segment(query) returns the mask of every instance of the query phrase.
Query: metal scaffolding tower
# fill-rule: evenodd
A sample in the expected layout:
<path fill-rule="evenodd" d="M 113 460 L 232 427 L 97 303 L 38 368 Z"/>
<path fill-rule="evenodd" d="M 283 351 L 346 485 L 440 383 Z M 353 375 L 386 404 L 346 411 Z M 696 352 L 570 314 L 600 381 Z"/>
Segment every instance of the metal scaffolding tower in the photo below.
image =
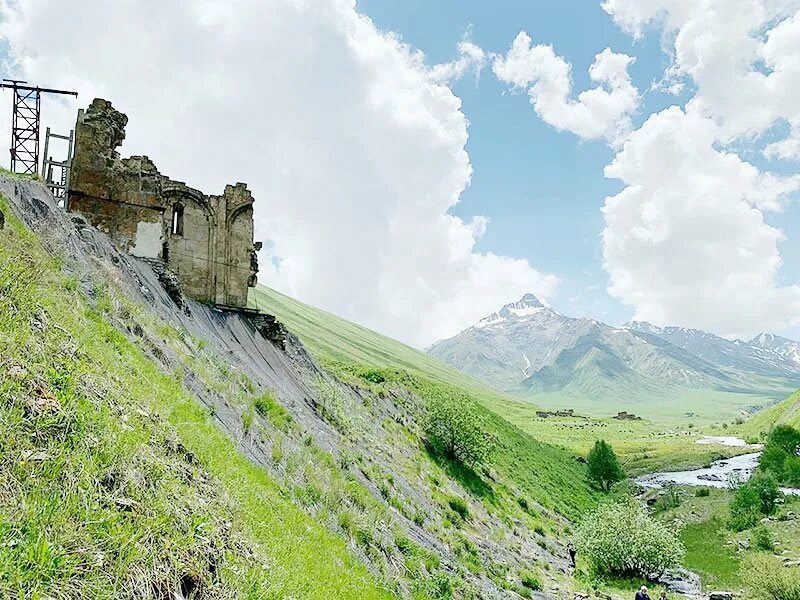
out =
<path fill-rule="evenodd" d="M 45 93 L 73 95 L 77 97 L 77 92 L 37 87 L 26 85 L 26 81 L 3 79 L 0 88 L 13 89 L 11 156 L 11 172 L 34 175 L 38 173 L 39 161 L 39 141 L 41 106 L 41 94 Z"/>

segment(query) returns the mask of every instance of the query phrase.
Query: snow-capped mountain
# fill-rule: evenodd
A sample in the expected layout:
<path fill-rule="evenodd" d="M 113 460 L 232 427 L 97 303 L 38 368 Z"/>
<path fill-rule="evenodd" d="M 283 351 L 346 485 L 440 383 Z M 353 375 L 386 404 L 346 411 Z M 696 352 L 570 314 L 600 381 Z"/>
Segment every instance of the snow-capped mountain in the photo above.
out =
<path fill-rule="evenodd" d="M 732 341 L 701 330 L 679 327 L 669 327 L 659 328 L 645 322 L 633 322 L 626 325 L 630 330 L 656 336 L 678 347 L 724 368 L 738 370 L 770 376 L 783 373 L 791 374 L 800 371 L 800 362 L 794 362 L 768 345 L 758 346 L 738 339 Z M 800 348 L 800 344 L 787 339 L 767 334 L 763 334 L 754 339 L 769 338 L 783 340 Z M 777 343 L 765 341 L 766 344 Z"/>
<path fill-rule="evenodd" d="M 760 336 L 752 343 L 728 340 L 703 331 L 673 327 L 662 328 L 643 322 L 633 322 L 624 327 L 613 327 L 593 319 L 568 317 L 545 306 L 531 293 L 516 302 L 510 303 L 454 337 L 434 344 L 428 352 L 494 387 L 524 396 L 556 392 L 592 401 L 662 401 L 679 390 L 711 390 L 747 394 L 765 394 L 777 398 L 800 385 L 800 347 L 799 343 L 772 336 Z"/>
<path fill-rule="evenodd" d="M 755 349 L 772 355 L 776 354 L 780 356 L 795 368 L 800 370 L 800 342 L 772 334 L 763 333 L 750 340 L 749 345 Z"/>

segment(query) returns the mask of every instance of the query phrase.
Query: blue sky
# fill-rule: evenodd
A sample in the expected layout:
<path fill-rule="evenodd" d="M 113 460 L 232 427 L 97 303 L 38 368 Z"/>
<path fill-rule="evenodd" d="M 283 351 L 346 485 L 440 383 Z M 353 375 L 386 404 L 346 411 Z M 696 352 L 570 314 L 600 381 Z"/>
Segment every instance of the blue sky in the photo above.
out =
<path fill-rule="evenodd" d="M 618 193 L 623 187 L 619 181 L 605 178 L 602 170 L 616 154 L 603 140 L 582 140 L 568 132 L 560 132 L 537 117 L 524 94 L 513 94 L 486 69 L 480 79 L 468 76 L 454 83 L 453 90 L 463 101 L 463 109 L 470 122 L 468 149 L 474 170 L 472 183 L 454 212 L 466 219 L 477 213 L 489 217 L 490 226 L 478 245 L 479 250 L 526 257 L 539 269 L 558 274 L 563 281 L 551 303 L 564 313 L 591 316 L 617 325 L 629 320 L 634 310 L 606 293 L 608 278 L 602 267 L 600 236 L 603 226 L 602 207 L 606 196 Z M 552 44 L 556 53 L 572 64 L 573 90 L 580 91 L 593 86 L 587 73 L 596 53 L 607 47 L 637 57 L 629 72 L 643 96 L 642 105 L 633 118 L 637 127 L 651 114 L 674 104 L 683 105 L 690 96 L 691 86 L 678 97 L 649 89 L 671 63 L 663 48 L 661 32 L 653 28 L 639 41 L 621 30 L 597 2 L 503 2 L 502 6 L 477 0 L 358 0 L 358 5 L 380 28 L 397 32 L 405 41 L 424 52 L 434 64 L 454 59 L 454 45 L 467 32 L 469 39 L 488 52 L 505 53 L 516 33 L 525 29 L 537 44 Z M 780 245 L 784 261 L 779 278 L 781 285 L 800 281 L 800 239 L 790 236 Z M 781 214 L 768 217 L 768 222 L 789 232 L 800 231 L 800 206 L 794 201 Z M 786 174 L 796 172 L 796 164 L 767 161 L 756 151 L 744 150 L 742 157 L 760 167 Z M 782 333 L 797 335 L 799 330 L 787 327 Z M 764 136 L 763 143 L 778 136 Z"/>

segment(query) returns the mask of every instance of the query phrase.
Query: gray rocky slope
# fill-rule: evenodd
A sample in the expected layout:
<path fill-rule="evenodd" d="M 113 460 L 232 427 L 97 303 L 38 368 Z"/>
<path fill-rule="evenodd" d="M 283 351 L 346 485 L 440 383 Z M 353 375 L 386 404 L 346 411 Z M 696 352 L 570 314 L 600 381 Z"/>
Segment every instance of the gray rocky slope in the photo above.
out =
<path fill-rule="evenodd" d="M 661 398 L 671 390 L 692 389 L 780 395 L 800 385 L 800 344 L 774 336 L 762 335 L 749 342 L 728 340 L 702 331 L 675 327 L 659 328 L 643 322 L 633 322 L 624 327 L 613 327 L 593 319 L 568 317 L 545 306 L 532 294 L 526 294 L 520 301 L 511 303 L 450 339 L 439 341 L 427 350 L 430 354 L 495 387 L 522 395 L 541 393 L 564 393 L 602 402 Z"/>
<path fill-rule="evenodd" d="M 373 539 L 369 548 L 350 538 L 349 545 L 377 575 L 394 584 L 400 597 L 410 597 L 411 582 L 400 556 L 392 553 L 398 531 L 438 559 L 440 571 L 462 580 L 465 596 L 491 599 L 518 598 L 513 586 L 519 586 L 518 573 L 536 564 L 546 564 L 552 581 L 545 581 L 546 591 L 533 593 L 535 598 L 563 598 L 568 563 L 565 541 L 554 537 L 545 538 L 524 526 L 521 519 L 495 513 L 490 504 L 474 498 L 455 480 L 443 479 L 421 455 L 420 446 L 409 441 L 408 431 L 417 427 L 414 417 L 419 401 L 403 389 L 380 395 L 337 381 L 321 369 L 295 336 L 287 335 L 284 350 L 262 337 L 248 316 L 220 311 L 185 298 L 176 303 L 175 289 L 166 290 L 151 265 L 117 251 L 107 238 L 76 215 L 64 214 L 41 183 L 0 175 L 0 191 L 10 202 L 13 212 L 40 237 L 47 250 L 58 257 L 90 300 L 102 286 L 110 293 L 118 293 L 143 311 L 135 314 L 124 311 L 108 315 L 114 325 L 147 353 L 165 372 L 181 374 L 185 387 L 208 409 L 218 427 L 239 443 L 236 448 L 290 490 L 305 490 L 310 482 L 333 486 L 352 480 L 364 487 L 385 510 L 372 516 L 357 506 L 341 506 L 371 521 Z M 246 426 L 243 416 L 249 407 L 240 400 L 243 386 L 253 393 L 271 389 L 296 425 L 282 432 L 256 413 L 254 426 Z M 438 499 L 449 494 L 467 499 L 471 521 L 455 531 L 447 524 L 452 516 Z M 341 431 L 322 411 L 332 389 L 350 420 L 348 431 Z M 313 503 L 297 502 L 335 531 L 347 537 L 339 521 Z M 466 550 L 477 564 L 491 565 L 504 575 L 494 579 L 463 568 Z M 563 529 L 570 525 L 560 515 L 531 501 L 531 507 Z M 159 333 L 166 326 L 181 333 L 175 340 Z M 506 486 L 513 498 L 513 482 L 492 481 L 492 486 Z M 318 457 L 321 450 L 334 457 L 335 467 Z"/>

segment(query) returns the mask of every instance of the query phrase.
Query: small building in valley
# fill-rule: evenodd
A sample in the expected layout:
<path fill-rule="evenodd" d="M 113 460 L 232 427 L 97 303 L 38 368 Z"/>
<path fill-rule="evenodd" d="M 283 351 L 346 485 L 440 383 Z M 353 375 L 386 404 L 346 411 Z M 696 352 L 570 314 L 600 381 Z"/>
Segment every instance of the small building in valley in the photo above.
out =
<path fill-rule="evenodd" d="M 164 265 L 178 277 L 183 293 L 196 300 L 227 307 L 246 307 L 249 287 L 255 286 L 258 269 L 257 252 L 261 246 L 254 242 L 253 197 L 243 182 L 226 186 L 221 195 L 209 195 L 162 175 L 147 155 L 121 158 L 117 150 L 124 139 L 127 117 L 105 100 L 95 99 L 87 109 L 79 111 L 75 131 L 75 146 L 70 171 L 66 206 L 69 211 L 80 213 L 93 225 L 106 234 L 122 250 L 134 256 Z"/>

